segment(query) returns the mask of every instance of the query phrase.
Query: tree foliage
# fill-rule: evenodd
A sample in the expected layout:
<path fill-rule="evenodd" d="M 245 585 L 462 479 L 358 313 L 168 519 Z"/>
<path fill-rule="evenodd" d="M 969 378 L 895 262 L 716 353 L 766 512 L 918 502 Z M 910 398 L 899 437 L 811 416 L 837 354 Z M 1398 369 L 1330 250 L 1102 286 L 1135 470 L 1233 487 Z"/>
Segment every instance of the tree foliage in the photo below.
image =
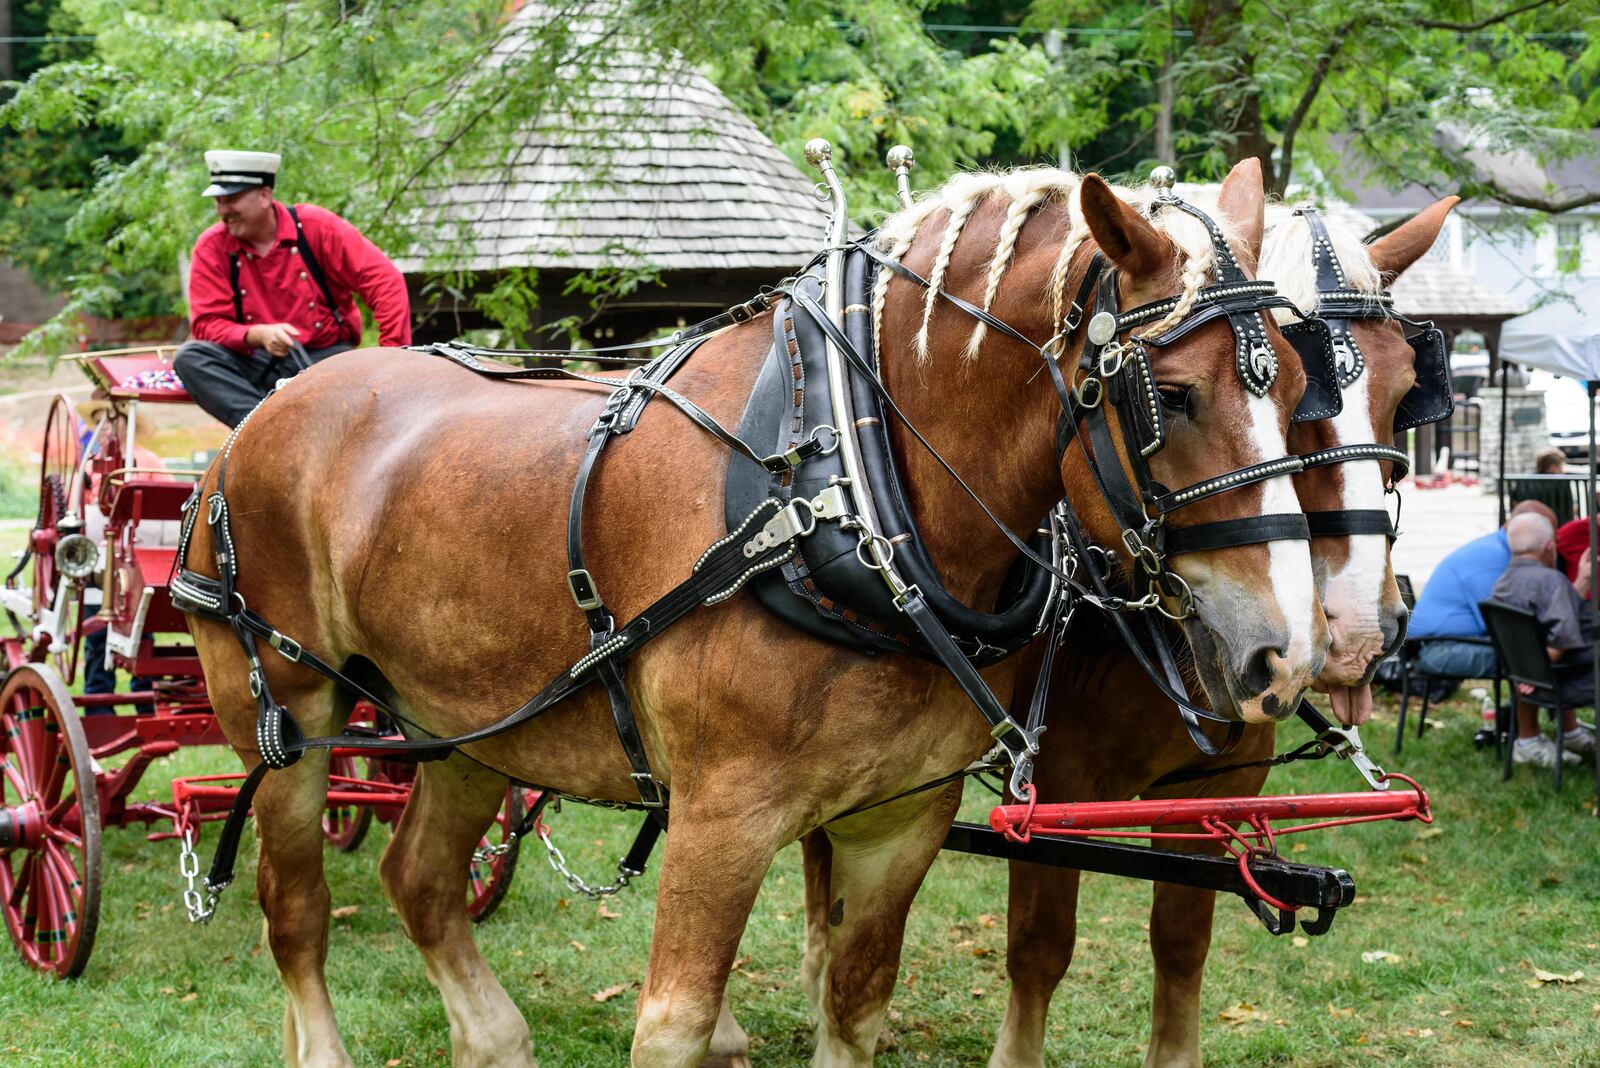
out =
<path fill-rule="evenodd" d="M 1242 157 L 1259 157 L 1275 192 L 1299 181 L 1345 189 L 1358 172 L 1551 212 L 1582 202 L 1563 191 L 1501 187 L 1479 167 L 1483 151 L 1523 151 L 1542 161 L 1591 149 L 1588 133 L 1600 117 L 1600 7 L 1545 0 L 979 0 L 955 5 L 902 0 L 634 0 L 617 26 L 701 68 L 795 160 L 809 136 L 829 137 L 861 223 L 895 205 L 882 154 L 901 140 L 917 150 L 919 185 L 930 185 L 958 167 L 1056 160 L 1066 150 L 1080 168 L 1140 174 L 1153 162 L 1175 162 L 1185 177 L 1214 177 Z M 585 77 L 610 42 L 573 32 L 597 0 L 545 0 L 550 17 L 528 47 L 484 65 L 506 22 L 504 0 L 60 0 L 51 27 L 91 35 L 94 43 L 51 56 L 0 109 L 14 209 L 0 215 L 0 250 L 74 293 L 74 308 L 178 307 L 176 261 L 206 222 L 210 205 L 196 196 L 202 149 L 253 146 L 284 152 L 284 195 L 343 213 L 387 249 L 420 252 L 448 271 L 456 248 L 448 228 L 414 225 L 425 184 L 504 158 L 510 130 L 533 119 L 583 107 Z M 493 280 L 487 305 L 520 326 L 533 318 L 529 273 Z M 598 0 L 614 14 L 627 0 Z M 26 0 L 42 11 L 56 0 Z"/>

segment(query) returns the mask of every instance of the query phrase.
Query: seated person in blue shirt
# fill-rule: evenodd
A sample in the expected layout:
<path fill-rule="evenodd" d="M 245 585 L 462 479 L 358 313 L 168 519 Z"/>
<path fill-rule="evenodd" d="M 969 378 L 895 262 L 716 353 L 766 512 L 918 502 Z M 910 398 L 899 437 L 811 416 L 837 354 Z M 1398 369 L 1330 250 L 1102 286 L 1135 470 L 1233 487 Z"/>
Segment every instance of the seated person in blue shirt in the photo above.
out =
<path fill-rule="evenodd" d="M 1494 585 L 1490 600 L 1532 613 L 1545 628 L 1546 651 L 1555 665 L 1563 703 L 1578 706 L 1592 705 L 1592 646 L 1585 633 L 1588 611 L 1573 582 L 1555 567 L 1555 526 L 1539 514 L 1523 514 L 1510 519 L 1505 530 L 1512 557 L 1505 571 Z M 1539 731 L 1537 707 L 1519 699 L 1517 708 L 1518 738 L 1513 749 L 1513 761 L 1553 768 L 1556 760 L 1556 745 Z M 1574 764 L 1595 751 L 1594 733 L 1578 725 L 1571 706 L 1563 711 L 1564 759 Z M 1589 583 L 1591 562 L 1586 552 L 1579 568 L 1578 582 Z M 1519 686 L 1519 694 L 1529 690 Z"/>
<path fill-rule="evenodd" d="M 1447 555 L 1433 572 L 1419 596 L 1409 619 L 1407 638 L 1423 640 L 1416 665 L 1423 674 L 1452 679 L 1472 679 L 1493 677 L 1496 658 L 1477 604 L 1490 598 L 1491 589 L 1512 558 L 1504 528 L 1466 543 Z M 1556 517 L 1549 507 L 1537 501 L 1520 501 L 1512 510 L 1512 517 L 1530 513 L 1545 516 L 1553 526 Z"/>

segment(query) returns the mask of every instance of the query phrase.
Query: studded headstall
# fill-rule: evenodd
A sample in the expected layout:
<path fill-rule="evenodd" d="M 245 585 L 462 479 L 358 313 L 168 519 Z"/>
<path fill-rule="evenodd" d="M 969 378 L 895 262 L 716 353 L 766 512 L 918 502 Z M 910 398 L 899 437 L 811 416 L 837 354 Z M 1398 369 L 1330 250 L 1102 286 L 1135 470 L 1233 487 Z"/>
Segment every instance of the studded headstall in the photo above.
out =
<path fill-rule="evenodd" d="M 1365 372 L 1366 360 L 1352 329 L 1352 322 L 1394 320 L 1407 330 L 1406 339 L 1412 348 L 1415 383 L 1397 408 L 1393 429 L 1396 436 L 1416 427 L 1446 419 L 1453 413 L 1454 397 L 1443 333 L 1431 321 L 1417 322 L 1395 311 L 1391 292 L 1369 293 L 1351 288 L 1324 221 L 1315 209 L 1303 206 L 1294 213 L 1306 220 L 1311 232 L 1319 300 L 1315 314 L 1329 330 L 1339 389 L 1349 388 Z M 1300 457 L 1306 468 L 1363 460 L 1389 461 L 1393 466 L 1387 487 L 1390 491 L 1409 472 L 1409 455 L 1402 449 L 1377 442 L 1336 446 Z M 1340 536 L 1381 533 L 1393 538 L 1396 533 L 1386 510 L 1339 510 L 1306 513 L 1314 536 Z"/>
<path fill-rule="evenodd" d="M 1060 455 L 1077 439 L 1089 471 L 1121 532 L 1121 540 L 1156 602 L 1163 594 L 1178 601 L 1178 613 L 1157 609 L 1177 620 L 1193 615 L 1193 597 L 1186 584 L 1167 564 L 1177 554 L 1285 540 L 1309 540 L 1311 534 L 1303 512 L 1257 515 L 1179 526 L 1168 525 L 1169 515 L 1201 500 L 1277 477 L 1292 476 L 1305 467 L 1300 456 L 1284 455 L 1172 490 L 1153 479 L 1147 461 L 1167 443 L 1164 420 L 1148 350 L 1170 345 L 1207 323 L 1225 321 L 1234 335 L 1236 371 L 1243 387 L 1254 396 L 1265 396 L 1277 378 L 1279 361 L 1269 337 L 1265 314 L 1276 307 L 1295 308 L 1270 282 L 1249 279 L 1236 262 L 1219 228 L 1204 212 L 1168 194 L 1158 199 L 1152 210 L 1173 207 L 1193 215 L 1205 225 L 1213 243 L 1216 283 L 1199 291 L 1187 315 L 1172 327 L 1153 337 L 1135 334 L 1137 328 L 1166 319 L 1183 298 L 1177 296 L 1122 312 L 1119 308 L 1116 270 L 1097 252 L 1054 341 L 1057 356 L 1079 329 L 1092 295 L 1093 306 L 1072 387 L 1051 368 L 1064 408 L 1056 435 Z M 1112 612 L 1126 642 L 1167 697 L 1175 702 L 1194 742 L 1203 752 L 1216 753 L 1237 743 L 1241 726 L 1189 701 L 1175 655 L 1166 634 L 1148 617 L 1138 637 Z M 1318 349 L 1321 367 L 1308 367 L 1308 377 L 1330 385 L 1296 410 L 1295 420 L 1326 418 L 1338 412 L 1338 391 L 1331 388 L 1331 348 L 1324 336 Z M 1062 515 L 1063 532 L 1099 596 L 1111 596 L 1105 577 L 1074 516 Z M 1230 723 L 1229 741 L 1218 748 L 1200 731 L 1200 719 Z M 1106 407 L 1116 407 L 1128 469 L 1121 462 Z M 1313 339 L 1321 325 L 1306 319 L 1303 335 Z"/>

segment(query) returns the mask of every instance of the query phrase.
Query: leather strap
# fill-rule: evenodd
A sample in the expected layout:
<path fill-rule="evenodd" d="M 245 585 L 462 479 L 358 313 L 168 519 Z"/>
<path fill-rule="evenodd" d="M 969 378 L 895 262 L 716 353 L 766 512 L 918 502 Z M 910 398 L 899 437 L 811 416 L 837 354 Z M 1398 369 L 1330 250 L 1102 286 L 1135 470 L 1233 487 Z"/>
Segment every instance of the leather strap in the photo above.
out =
<path fill-rule="evenodd" d="M 284 204 L 293 221 L 297 235 L 297 248 L 308 274 L 321 293 L 330 313 L 339 325 L 339 339 L 343 339 L 349 330 L 349 326 L 336 305 L 326 277 L 315 252 L 303 228 L 295 206 L 288 204 Z M 359 342 L 359 332 L 351 341 Z"/>
<path fill-rule="evenodd" d="M 1312 537 L 1322 537 L 1362 535 L 1382 535 L 1392 540 L 1397 536 L 1387 509 L 1350 509 L 1348 510 L 1312 511 L 1304 514 Z"/>
<path fill-rule="evenodd" d="M 1169 555 L 1206 551 L 1283 540 L 1309 540 L 1312 535 L 1305 513 L 1283 513 L 1243 517 L 1187 526 L 1166 528 L 1164 550 Z M 1344 513 L 1317 513 L 1337 516 Z"/>

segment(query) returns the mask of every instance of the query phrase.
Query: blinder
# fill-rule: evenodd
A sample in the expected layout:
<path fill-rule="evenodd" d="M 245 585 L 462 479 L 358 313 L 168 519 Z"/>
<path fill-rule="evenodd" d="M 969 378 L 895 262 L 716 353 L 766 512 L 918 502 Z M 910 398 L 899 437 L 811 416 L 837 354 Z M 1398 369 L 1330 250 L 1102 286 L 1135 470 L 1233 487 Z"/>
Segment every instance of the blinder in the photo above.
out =
<path fill-rule="evenodd" d="M 1396 411 L 1394 429 L 1398 433 L 1449 418 L 1454 408 L 1454 393 L 1444 335 L 1432 322 L 1412 323 L 1408 320 L 1400 320 L 1408 325 L 1419 327 L 1418 332 L 1406 337 L 1414 352 L 1415 384 L 1402 400 Z"/>
<path fill-rule="evenodd" d="M 1305 371 L 1306 385 L 1301 399 L 1290 419 L 1293 424 L 1329 419 L 1341 413 L 1343 405 L 1338 365 L 1333 336 L 1326 322 L 1316 317 L 1280 325 L 1280 330 L 1295 350 Z"/>

